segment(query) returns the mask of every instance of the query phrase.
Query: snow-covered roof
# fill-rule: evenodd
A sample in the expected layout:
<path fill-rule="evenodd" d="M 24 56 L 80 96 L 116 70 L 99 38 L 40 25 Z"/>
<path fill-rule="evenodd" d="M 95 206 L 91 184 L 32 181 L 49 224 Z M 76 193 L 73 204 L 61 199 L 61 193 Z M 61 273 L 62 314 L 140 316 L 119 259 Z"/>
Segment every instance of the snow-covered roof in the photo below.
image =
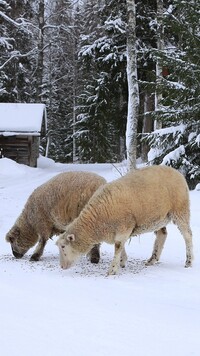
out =
<path fill-rule="evenodd" d="M 0 133 L 5 136 L 18 134 L 22 133 L 25 134 L 40 135 L 41 130 L 43 125 L 46 132 L 47 126 L 46 109 L 44 104 L 34 103 L 0 103 Z"/>

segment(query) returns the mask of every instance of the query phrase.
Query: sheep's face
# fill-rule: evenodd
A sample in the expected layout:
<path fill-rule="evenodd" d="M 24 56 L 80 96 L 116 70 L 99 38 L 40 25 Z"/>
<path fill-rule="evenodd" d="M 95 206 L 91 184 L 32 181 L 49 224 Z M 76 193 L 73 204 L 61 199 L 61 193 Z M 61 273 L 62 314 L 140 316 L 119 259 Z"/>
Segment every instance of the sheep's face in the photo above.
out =
<path fill-rule="evenodd" d="M 80 255 L 75 249 L 74 250 L 73 244 L 75 240 L 75 235 L 73 234 L 68 234 L 64 233 L 66 234 L 61 235 L 56 244 L 58 246 L 59 250 L 60 264 L 61 268 L 66 269 L 70 268 L 78 259 Z"/>
<path fill-rule="evenodd" d="M 26 244 L 24 244 L 24 239 L 19 227 L 14 226 L 6 235 L 6 241 L 10 243 L 13 255 L 17 258 L 22 258 L 26 252 L 27 252 L 30 247 L 26 246 Z"/>

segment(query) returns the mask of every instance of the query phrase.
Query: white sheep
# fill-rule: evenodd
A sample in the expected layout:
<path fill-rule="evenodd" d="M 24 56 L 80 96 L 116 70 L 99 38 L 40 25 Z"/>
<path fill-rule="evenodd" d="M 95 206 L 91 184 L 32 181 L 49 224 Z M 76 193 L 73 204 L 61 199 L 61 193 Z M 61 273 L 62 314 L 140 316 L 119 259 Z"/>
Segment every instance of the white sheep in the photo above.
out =
<path fill-rule="evenodd" d="M 34 252 L 31 257 L 31 260 L 37 261 L 42 256 L 44 248 L 48 239 L 57 233 L 57 235 L 64 231 L 67 224 L 74 220 L 97 189 L 107 181 L 104 178 L 94 173 L 78 171 L 80 172 L 69 172 L 61 173 L 51 179 L 34 190 L 28 199 L 22 212 L 11 229 L 6 235 L 6 241 L 10 242 L 13 254 L 16 258 L 20 258 L 32 247 L 38 242 L 38 244 Z M 98 263 L 99 259 L 99 243 L 90 251 L 89 255 L 91 262 Z"/>
<path fill-rule="evenodd" d="M 94 245 L 104 241 L 108 243 L 115 244 L 115 253 L 108 274 L 116 274 L 120 265 L 124 267 L 127 258 L 124 246 L 125 242 L 132 236 L 138 235 L 146 232 L 155 231 L 156 237 L 152 255 L 147 262 L 149 266 L 159 260 L 163 246 L 167 236 L 166 225 L 172 221 L 179 229 L 185 241 L 186 247 L 186 260 L 185 267 L 191 266 L 193 257 L 192 246 L 192 233 L 190 227 L 190 222 L 189 193 L 187 184 L 182 174 L 170 167 L 164 166 L 151 166 L 145 168 L 134 170 L 122 177 L 110 183 L 106 184 L 96 192 L 77 218 L 73 222 L 67 226 L 66 230 L 59 238 L 57 242 L 59 249 L 61 267 L 65 269 L 73 265 L 75 261 L 79 258 L 81 254 L 86 254 Z"/>

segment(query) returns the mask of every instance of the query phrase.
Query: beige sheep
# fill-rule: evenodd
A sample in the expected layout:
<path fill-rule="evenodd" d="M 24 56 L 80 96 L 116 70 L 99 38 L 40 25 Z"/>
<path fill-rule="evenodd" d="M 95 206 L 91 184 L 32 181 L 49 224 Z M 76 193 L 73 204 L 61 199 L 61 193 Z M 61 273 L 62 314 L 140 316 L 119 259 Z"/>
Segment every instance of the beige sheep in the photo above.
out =
<path fill-rule="evenodd" d="M 146 264 L 151 265 L 159 260 L 164 243 L 167 236 L 166 225 L 172 221 L 179 229 L 185 241 L 186 247 L 186 260 L 185 267 L 191 266 L 193 257 L 192 248 L 192 233 L 190 227 L 189 193 L 186 181 L 183 176 L 179 172 L 172 168 L 164 166 L 152 166 L 132 171 L 115 181 L 106 184 L 96 192 L 77 218 L 73 222 L 67 226 L 66 230 L 58 239 L 57 244 L 59 248 L 60 258 L 60 264 L 63 269 L 68 268 L 78 259 L 80 255 L 87 253 L 94 245 L 104 241 L 108 243 L 115 244 L 115 253 L 108 274 L 116 274 L 120 265 L 124 267 L 127 257 L 124 248 L 125 242 L 132 236 L 138 235 L 146 232 L 155 231 L 156 238 L 152 255 Z"/>
<path fill-rule="evenodd" d="M 10 242 L 13 254 L 16 258 L 20 258 L 32 247 L 38 242 L 38 244 L 34 252 L 31 257 L 31 260 L 39 260 L 43 253 L 47 240 L 55 234 L 59 234 L 65 230 L 65 226 L 76 218 L 95 191 L 102 185 L 106 183 L 106 180 L 102 177 L 94 173 L 78 171 L 80 172 L 71 172 L 61 173 L 35 189 L 28 199 L 22 212 L 16 221 L 14 225 L 6 235 L 6 240 Z M 89 255 L 91 262 L 98 263 L 99 259 L 99 243 L 90 251 Z"/>

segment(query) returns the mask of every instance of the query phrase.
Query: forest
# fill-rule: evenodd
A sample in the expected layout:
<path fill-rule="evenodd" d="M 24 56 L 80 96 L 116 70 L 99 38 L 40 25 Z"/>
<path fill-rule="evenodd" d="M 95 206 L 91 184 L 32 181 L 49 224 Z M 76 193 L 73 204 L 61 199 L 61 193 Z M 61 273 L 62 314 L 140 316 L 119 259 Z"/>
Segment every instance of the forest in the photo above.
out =
<path fill-rule="evenodd" d="M 43 103 L 47 106 L 49 146 L 48 156 L 58 162 L 90 163 L 119 162 L 126 159 L 126 140 L 128 109 L 127 47 L 128 33 L 128 4 L 132 1 L 120 0 L 0 0 L 0 102 Z M 170 165 L 180 170 L 185 176 L 191 189 L 200 181 L 200 23 L 200 0 L 132 0 L 135 10 L 134 35 L 133 51 L 135 56 L 136 72 L 135 80 L 138 86 L 138 111 L 136 120 L 137 128 L 137 158 L 150 164 L 163 164 Z"/>

